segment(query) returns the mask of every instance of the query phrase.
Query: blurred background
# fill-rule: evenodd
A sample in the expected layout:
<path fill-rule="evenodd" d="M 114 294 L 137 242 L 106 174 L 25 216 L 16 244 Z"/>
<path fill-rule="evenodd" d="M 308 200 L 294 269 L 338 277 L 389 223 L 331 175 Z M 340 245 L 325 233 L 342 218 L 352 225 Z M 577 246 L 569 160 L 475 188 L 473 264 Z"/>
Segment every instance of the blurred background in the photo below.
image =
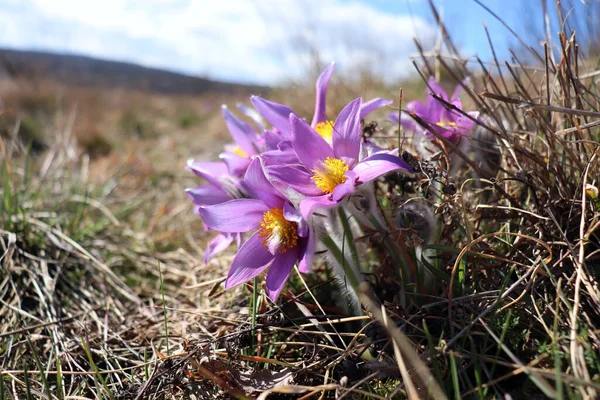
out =
<path fill-rule="evenodd" d="M 428 51 L 434 44 L 438 35 L 429 0 L 262 0 L 254 2 L 239 0 L 214 1 L 202 0 L 113 0 L 85 2 L 70 0 L 1 0 L 0 7 L 0 46 L 6 49 L 27 50 L 87 56 L 101 59 L 121 61 L 223 81 L 264 85 L 274 85 L 303 78 L 316 61 L 327 63 L 335 60 L 343 71 L 365 70 L 380 75 L 388 82 L 408 77 L 412 72 L 410 56 L 415 54 L 414 38 L 419 39 Z M 558 15 L 554 1 L 522 0 L 511 1 L 493 0 L 434 0 L 435 4 L 454 42 L 464 57 L 478 56 L 484 60 L 491 58 L 491 51 L 484 29 L 486 24 L 500 60 L 510 57 L 509 47 L 516 47 L 520 42 L 509 29 L 529 43 L 532 36 L 542 39 L 544 34 L 555 34 L 565 18 L 580 37 L 593 36 L 599 28 L 593 22 L 600 18 L 599 8 L 591 6 L 596 0 L 562 0 L 562 15 Z M 548 12 L 551 25 L 549 32 L 544 32 L 544 7 Z M 493 13 L 503 20 L 507 27 L 497 20 Z"/>
<path fill-rule="evenodd" d="M 189 158 L 219 151 L 208 149 L 207 142 L 219 146 L 229 138 L 220 117 L 220 105 L 247 101 L 249 94 L 257 94 L 294 105 L 296 112 L 310 114 L 315 76 L 326 64 L 336 62 L 330 106 L 335 109 L 357 96 L 397 98 L 398 88 L 403 87 L 406 98 L 423 94 L 423 85 L 412 63 L 419 55 L 415 42 L 420 44 L 424 53 L 472 63 L 478 70 L 477 56 L 484 64 L 493 60 L 492 46 L 498 59 L 510 61 L 514 53 L 526 61 L 529 53 L 523 43 L 542 49 L 542 41 L 552 43 L 563 22 L 578 33 L 579 42 L 588 44 L 579 50 L 592 54 L 598 49 L 600 4 L 597 0 L 564 0 L 558 8 L 554 1 L 520 0 L 262 0 L 253 2 L 244 0 L 111 0 L 84 2 L 72 0 L 0 0 L 0 104 L 3 116 L 0 122 L 0 134 L 39 152 L 48 147 L 58 132 L 67 131 L 83 152 L 94 160 L 125 155 L 133 148 L 156 167 L 160 165 L 164 149 L 170 149 L 168 169 L 172 170 Z M 442 47 L 442 36 L 448 33 L 456 49 Z M 445 24 L 447 32 L 438 29 L 437 17 Z M 113 158 L 106 165 L 116 165 Z"/>

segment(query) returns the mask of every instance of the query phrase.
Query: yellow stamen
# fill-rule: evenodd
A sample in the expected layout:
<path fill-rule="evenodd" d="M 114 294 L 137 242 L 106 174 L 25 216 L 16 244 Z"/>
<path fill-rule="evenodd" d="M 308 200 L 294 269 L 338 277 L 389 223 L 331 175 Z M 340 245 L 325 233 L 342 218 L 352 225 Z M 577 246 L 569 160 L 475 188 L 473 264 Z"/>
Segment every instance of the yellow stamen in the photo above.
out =
<path fill-rule="evenodd" d="M 456 122 L 444 121 L 439 121 L 441 122 L 437 122 L 436 125 L 442 127 L 446 127 L 448 126 L 455 127 L 457 126 Z"/>
<path fill-rule="evenodd" d="M 591 199 L 596 200 L 597 200 L 599 196 L 599 192 L 598 188 L 590 184 L 586 184 L 586 193 Z"/>
<path fill-rule="evenodd" d="M 247 158 L 248 158 L 248 155 L 238 146 L 237 146 L 231 151 L 234 153 L 242 157 Z"/>
<path fill-rule="evenodd" d="M 320 167 L 312 170 L 313 174 L 312 178 L 314 181 L 316 186 L 325 193 L 331 194 L 337 186 L 345 182 L 346 178 L 345 174 L 349 169 L 349 168 L 345 161 L 336 158 L 328 157 L 322 163 Z"/>
<path fill-rule="evenodd" d="M 273 254 L 278 250 L 282 253 L 284 253 L 289 249 L 296 246 L 298 238 L 297 229 L 297 223 L 285 219 L 282 209 L 276 208 L 272 208 L 263 214 L 263 218 L 260 224 L 259 233 L 259 237 L 263 238 L 262 244 Z"/>
<path fill-rule="evenodd" d="M 319 122 L 314 128 L 317 133 L 327 141 L 327 143 L 331 144 L 332 142 L 333 129 L 334 125 L 332 121 L 326 121 L 324 122 Z"/>

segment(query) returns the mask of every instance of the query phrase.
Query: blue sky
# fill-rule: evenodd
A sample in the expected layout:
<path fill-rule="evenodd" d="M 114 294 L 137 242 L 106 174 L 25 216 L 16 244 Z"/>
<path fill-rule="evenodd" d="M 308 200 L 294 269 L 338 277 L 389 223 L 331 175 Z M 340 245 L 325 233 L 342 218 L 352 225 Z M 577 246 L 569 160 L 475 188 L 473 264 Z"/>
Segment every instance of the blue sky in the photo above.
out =
<path fill-rule="evenodd" d="M 482 57 L 486 58 L 491 55 L 483 24 L 486 23 L 493 39 L 495 47 L 502 53 L 508 54 L 507 49 L 509 42 L 506 29 L 487 11 L 473 0 L 435 0 L 434 3 L 441 14 L 455 44 L 463 50 L 465 55 L 477 54 Z M 372 6 L 385 12 L 400 14 L 411 14 L 432 23 L 434 22 L 433 16 L 428 0 L 422 0 L 396 1 L 392 0 L 373 0 L 369 2 Z M 520 10 L 519 3 L 526 1 L 538 1 L 536 0 L 482 0 L 483 4 L 499 15 L 502 19 L 514 29 L 519 30 L 519 25 L 523 23 L 520 19 Z M 507 8 L 507 4 L 513 5 Z"/>
<path fill-rule="evenodd" d="M 427 0 L 114 0 L 92 1 L 68 0 L 0 0 L 0 46 L 19 49 L 30 49 L 79 54 L 125 61 L 223 80 L 269 84 L 300 77 L 318 56 L 321 62 L 337 61 L 340 71 L 367 68 L 392 80 L 412 74 L 410 56 L 415 54 L 412 38 L 417 36 L 429 50 L 435 42 L 437 33 Z M 488 60 L 491 55 L 482 24 L 487 23 L 500 57 L 508 57 L 508 46 L 515 43 L 504 28 L 486 11 L 472 0 L 435 0 L 463 56 L 477 55 Z M 524 19 L 523 15 L 535 0 L 481 0 L 518 32 L 526 32 L 528 26 L 541 26 L 541 14 L 531 12 L 531 18 Z"/>

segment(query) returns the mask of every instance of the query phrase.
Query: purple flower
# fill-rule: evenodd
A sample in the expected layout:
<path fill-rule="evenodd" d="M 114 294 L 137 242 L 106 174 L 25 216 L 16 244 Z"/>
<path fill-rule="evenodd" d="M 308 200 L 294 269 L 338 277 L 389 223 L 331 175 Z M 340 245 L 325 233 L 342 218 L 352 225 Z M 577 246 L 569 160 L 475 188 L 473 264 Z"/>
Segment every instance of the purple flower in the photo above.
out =
<path fill-rule="evenodd" d="M 241 103 L 237 103 L 236 106 L 243 114 L 250 118 L 255 122 L 258 127 L 260 131 L 262 131 L 266 130 L 266 129 L 263 118 L 262 117 L 255 109 L 248 107 L 245 105 Z"/>
<path fill-rule="evenodd" d="M 316 98 L 315 109 L 311 125 L 314 130 L 330 144 L 332 143 L 333 129 L 334 125 L 333 122 L 327 119 L 326 110 L 326 99 L 329 82 L 333 72 L 335 64 L 333 63 L 323 71 L 316 82 Z M 282 140 L 290 140 L 292 133 L 289 116 L 293 111 L 287 106 L 263 99 L 257 96 L 252 96 L 251 101 L 254 106 L 263 117 L 272 124 L 272 126 L 280 132 L 282 136 Z M 375 98 L 370 101 L 360 105 L 359 121 L 367 115 L 375 110 L 391 103 L 391 101 L 379 98 Z"/>
<path fill-rule="evenodd" d="M 234 140 L 235 144 L 226 146 L 225 151 L 219 155 L 222 161 L 227 165 L 230 175 L 239 177 L 243 176 L 253 157 L 265 150 L 265 139 L 258 134 L 249 124 L 233 115 L 224 104 L 222 111 L 228 129 Z"/>
<path fill-rule="evenodd" d="M 358 98 L 347 105 L 341 112 L 333 125 L 332 146 L 314 129 L 294 114 L 289 115 L 293 148 L 301 165 L 270 165 L 267 171 L 271 179 L 293 189 L 306 196 L 300 203 L 300 209 L 303 217 L 307 218 L 315 209 L 332 207 L 338 204 L 341 200 L 355 191 L 356 186 L 371 181 L 388 172 L 395 170 L 411 170 L 403 160 L 389 152 L 378 152 L 359 161 L 361 152 L 361 121 L 362 99 Z"/>
<path fill-rule="evenodd" d="M 210 205 L 219 204 L 237 198 L 245 196 L 245 189 L 242 182 L 235 178 L 229 175 L 227 166 L 222 162 L 195 162 L 192 160 L 188 160 L 187 169 L 206 180 L 207 184 L 197 186 L 193 188 L 186 189 L 187 196 L 191 199 L 194 204 L 194 213 L 199 214 L 200 207 Z M 204 262 L 207 263 L 216 255 L 222 252 L 237 238 L 238 245 L 241 239 L 240 233 L 222 233 L 210 241 L 205 251 Z"/>
<path fill-rule="evenodd" d="M 230 175 L 228 166 L 223 162 L 197 162 L 189 159 L 185 168 L 207 181 L 207 184 L 198 186 L 194 188 L 186 189 L 186 194 L 197 206 L 210 205 L 216 204 L 236 198 L 245 197 L 247 191 L 243 181 L 234 176 Z"/>
<path fill-rule="evenodd" d="M 198 186 L 194 188 L 186 189 L 186 193 L 194 204 L 194 212 L 199 213 L 199 207 L 223 203 L 238 198 L 247 196 L 247 190 L 242 179 L 252 159 L 265 149 L 264 140 L 249 124 L 236 117 L 223 104 L 222 111 L 228 129 L 234 140 L 235 144 L 225 146 L 225 151 L 219 155 L 223 162 L 200 162 L 188 161 L 187 169 L 206 180 L 208 184 Z M 225 250 L 237 238 L 238 247 L 241 240 L 241 233 L 221 233 L 208 243 L 204 259 L 205 263 L 209 262 L 211 258 Z M 260 116 L 253 110 L 238 104 L 238 107 L 243 113 L 250 116 L 260 125 Z"/>
<path fill-rule="evenodd" d="M 473 127 L 474 122 L 463 114 L 458 112 L 435 98 L 429 93 L 427 97 L 427 105 L 417 100 L 408 103 L 406 109 L 409 113 L 413 113 L 420 118 L 424 120 L 441 136 L 453 143 L 458 143 L 461 137 L 467 134 Z M 458 96 L 462 87 L 458 85 L 450 99 L 447 94 L 441 86 L 436 82 L 434 78 L 430 78 L 428 84 L 434 94 L 462 111 L 462 103 Z M 412 118 L 409 114 L 402 112 L 400 122 L 403 129 L 420 134 L 426 134 L 434 138 L 435 136 L 432 132 L 425 129 Z M 398 113 L 390 113 L 389 118 L 398 125 Z M 476 119 L 479 113 L 474 112 L 466 113 Z"/>
<path fill-rule="evenodd" d="M 216 204 L 226 201 L 232 198 L 231 194 L 227 192 L 225 188 L 226 182 L 230 182 L 232 186 L 236 186 L 236 182 L 229 175 L 227 165 L 221 162 L 196 162 L 192 160 L 188 160 L 186 169 L 207 181 L 208 183 L 204 185 L 200 185 L 194 188 L 186 189 L 186 193 L 191 200 L 198 206 Z"/>
<path fill-rule="evenodd" d="M 282 289 L 294 265 L 299 262 L 299 269 L 303 272 L 308 272 L 314 248 L 314 235 L 309 235 L 309 227 L 294 206 L 275 189 L 265 177 L 260 157 L 256 157 L 250 164 L 244 178 L 248 189 L 254 198 L 237 199 L 218 204 L 200 207 L 199 212 L 205 224 L 211 229 L 226 233 L 253 232 L 249 239 L 242 245 L 232 262 L 225 285 L 226 290 L 253 278 L 270 267 L 266 280 L 267 294 L 274 302 Z"/>
<path fill-rule="evenodd" d="M 226 250 L 230 246 L 233 241 L 237 239 L 238 249 L 241 239 L 241 234 L 237 233 L 220 233 L 214 238 L 209 242 L 204 254 L 204 262 L 207 264 L 212 258 Z"/>

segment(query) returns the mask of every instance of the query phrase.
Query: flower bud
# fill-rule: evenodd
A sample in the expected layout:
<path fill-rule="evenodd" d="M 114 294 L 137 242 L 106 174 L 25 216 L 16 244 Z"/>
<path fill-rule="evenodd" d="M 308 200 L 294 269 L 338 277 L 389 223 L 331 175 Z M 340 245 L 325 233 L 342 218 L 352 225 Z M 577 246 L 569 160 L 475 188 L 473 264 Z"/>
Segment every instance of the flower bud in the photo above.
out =
<path fill-rule="evenodd" d="M 423 201 L 411 201 L 402 206 L 393 213 L 391 219 L 396 228 L 405 229 L 413 229 L 419 237 L 425 243 L 429 243 L 432 238 L 436 223 L 433 211 L 430 205 Z"/>

